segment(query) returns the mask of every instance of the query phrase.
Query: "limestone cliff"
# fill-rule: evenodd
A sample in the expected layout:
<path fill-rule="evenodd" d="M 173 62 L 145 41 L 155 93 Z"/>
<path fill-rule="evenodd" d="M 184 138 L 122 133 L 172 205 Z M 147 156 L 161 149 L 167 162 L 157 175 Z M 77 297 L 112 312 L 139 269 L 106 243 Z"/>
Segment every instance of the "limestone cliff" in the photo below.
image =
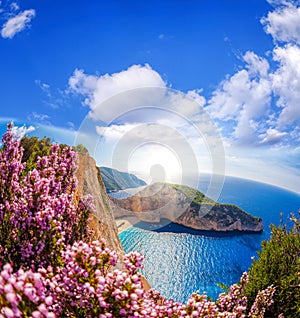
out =
<path fill-rule="evenodd" d="M 119 264 L 121 268 L 124 266 L 122 259 L 123 259 L 124 251 L 119 238 L 116 224 L 110 204 L 99 169 L 96 166 L 95 160 L 91 157 L 87 151 L 85 151 L 78 154 L 77 162 L 78 168 L 76 172 L 76 176 L 78 180 L 77 191 L 80 196 L 88 194 L 93 196 L 96 209 L 92 216 L 90 225 L 94 233 L 90 240 L 97 240 L 103 238 L 106 240 L 108 247 L 116 251 L 121 256 Z M 141 276 L 142 285 L 145 290 L 149 290 L 151 287 L 146 278 Z"/>
<path fill-rule="evenodd" d="M 99 170 L 96 166 L 95 160 L 90 156 L 88 152 L 78 153 L 77 163 L 78 167 L 76 174 L 78 181 L 77 191 L 80 196 L 88 194 L 93 196 L 96 209 L 92 216 L 91 223 L 90 225 L 95 233 L 91 239 L 93 240 L 105 238 L 108 246 L 109 247 L 115 250 L 122 255 L 124 252 L 118 236 L 118 232 L 109 201 Z"/>
<path fill-rule="evenodd" d="M 196 229 L 201 230 L 209 230 L 227 232 L 231 231 L 252 232 L 261 232 L 263 229 L 263 224 L 261 219 L 250 215 L 235 205 L 225 204 L 211 205 L 213 204 L 201 204 L 201 206 L 195 203 L 192 203 L 189 209 L 174 221 L 176 223 Z M 200 209 L 203 216 L 199 215 Z"/>
<path fill-rule="evenodd" d="M 163 183 L 157 183 L 147 187 L 135 195 L 126 199 L 119 200 L 112 199 L 112 206 L 115 217 L 121 217 L 135 215 L 142 221 L 151 222 L 159 222 L 163 217 L 171 221 L 194 229 L 201 230 L 227 232 L 231 231 L 252 232 L 261 232 L 263 228 L 262 220 L 247 213 L 235 205 L 225 204 L 220 204 L 207 197 L 198 190 L 185 186 L 174 185 Z"/>

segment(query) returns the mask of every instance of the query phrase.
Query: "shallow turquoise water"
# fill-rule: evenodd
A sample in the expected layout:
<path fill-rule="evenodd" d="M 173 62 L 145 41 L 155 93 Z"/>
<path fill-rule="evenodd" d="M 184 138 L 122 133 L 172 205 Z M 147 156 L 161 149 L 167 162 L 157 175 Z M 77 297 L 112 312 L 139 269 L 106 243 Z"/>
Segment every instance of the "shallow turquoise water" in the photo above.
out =
<path fill-rule="evenodd" d="M 260 247 L 262 240 L 269 238 L 270 234 L 269 224 L 280 224 L 280 212 L 284 212 L 284 221 L 291 212 L 297 213 L 300 206 L 300 196 L 292 192 L 268 185 L 247 180 L 227 177 L 222 192 L 218 201 L 224 203 L 231 203 L 236 204 L 251 214 L 261 217 L 265 226 L 262 234 L 245 234 L 223 235 L 212 232 L 203 232 L 198 235 L 180 232 L 190 232 L 187 229 L 173 224 L 167 224 L 164 230 L 178 233 L 163 233 L 155 232 L 156 227 L 163 228 L 164 223 L 157 225 L 152 228 L 150 224 L 141 223 L 136 227 L 132 227 L 120 234 L 120 238 L 126 252 L 136 250 L 145 255 L 144 268 L 142 272 L 149 281 L 152 287 L 160 291 L 164 296 L 184 303 L 193 291 L 205 292 L 214 299 L 222 291 L 216 284 L 221 283 L 229 285 L 238 281 L 242 273 L 249 268 L 252 256 L 257 256 L 256 252 Z M 198 188 L 205 192 L 206 181 Z"/>

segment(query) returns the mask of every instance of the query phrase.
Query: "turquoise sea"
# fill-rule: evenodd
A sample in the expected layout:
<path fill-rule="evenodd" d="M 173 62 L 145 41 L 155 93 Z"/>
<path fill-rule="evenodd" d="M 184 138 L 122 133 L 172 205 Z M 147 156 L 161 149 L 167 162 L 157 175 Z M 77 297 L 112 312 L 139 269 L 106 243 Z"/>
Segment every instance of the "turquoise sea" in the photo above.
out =
<path fill-rule="evenodd" d="M 280 212 L 284 212 L 283 221 L 287 220 L 290 213 L 297 214 L 300 207 L 300 195 L 280 188 L 261 183 L 231 177 L 227 177 L 218 201 L 222 203 L 234 203 L 249 213 L 262 218 L 264 223 L 264 231 L 260 234 L 218 234 L 214 232 L 202 232 L 198 233 L 181 226 L 162 220 L 161 224 L 140 223 L 122 232 L 119 236 L 126 252 L 135 250 L 145 255 L 144 268 L 142 272 L 152 286 L 164 296 L 184 303 L 194 291 L 205 292 L 212 298 L 216 298 L 222 290 L 218 287 L 218 283 L 229 285 L 238 281 L 243 272 L 248 269 L 251 263 L 251 257 L 256 257 L 262 241 L 270 237 L 270 224 L 280 224 Z M 204 179 L 198 189 L 204 192 L 208 182 Z M 117 197 L 125 196 L 122 192 L 113 195 Z"/>

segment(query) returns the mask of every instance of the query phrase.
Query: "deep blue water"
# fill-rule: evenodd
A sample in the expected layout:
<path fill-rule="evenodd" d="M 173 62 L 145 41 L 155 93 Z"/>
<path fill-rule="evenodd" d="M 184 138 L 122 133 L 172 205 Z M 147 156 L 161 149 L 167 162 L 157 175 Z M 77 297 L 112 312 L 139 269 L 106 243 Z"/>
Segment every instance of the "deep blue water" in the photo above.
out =
<path fill-rule="evenodd" d="M 212 232 L 202 232 L 195 235 L 195 232 L 183 227 L 163 221 L 159 224 L 153 225 L 141 222 L 138 226 L 132 227 L 123 232 L 119 236 L 126 252 L 134 250 L 138 251 L 146 256 L 142 272 L 148 280 L 152 287 L 160 291 L 163 296 L 183 302 L 195 291 L 205 292 L 211 297 L 216 298 L 222 290 L 216 284 L 221 283 L 229 285 L 238 281 L 242 273 L 250 267 L 252 255 L 256 257 L 262 241 L 269 238 L 270 234 L 269 224 L 280 224 L 280 212 L 284 213 L 284 222 L 290 213 L 297 213 L 300 206 L 300 196 L 290 191 L 264 184 L 242 179 L 227 177 L 218 201 L 224 203 L 232 203 L 237 205 L 253 215 L 261 217 L 264 223 L 264 231 L 260 234 L 219 234 Z M 205 192 L 208 182 L 204 180 L 199 189 Z M 113 194 L 118 197 L 123 194 Z"/>

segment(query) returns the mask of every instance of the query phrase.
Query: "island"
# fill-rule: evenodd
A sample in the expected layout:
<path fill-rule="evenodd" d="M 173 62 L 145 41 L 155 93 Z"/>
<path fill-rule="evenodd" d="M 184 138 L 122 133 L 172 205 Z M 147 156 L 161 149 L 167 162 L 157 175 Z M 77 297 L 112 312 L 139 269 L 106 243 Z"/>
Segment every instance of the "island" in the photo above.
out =
<path fill-rule="evenodd" d="M 105 167 L 100 167 L 99 169 L 101 174 L 104 185 L 106 189 L 107 193 L 113 192 L 130 188 L 135 188 L 146 185 L 146 181 L 142 180 L 133 174 L 116 170 L 116 169 Z"/>
<path fill-rule="evenodd" d="M 253 216 L 233 204 L 223 204 L 216 202 L 199 191 L 193 188 L 187 186 L 167 183 L 155 183 L 146 187 L 135 195 L 124 199 L 110 198 L 113 212 L 115 218 L 137 217 L 138 220 L 146 222 L 157 223 L 163 219 L 167 219 L 175 223 L 200 231 L 207 231 L 230 232 L 234 231 L 252 233 L 260 233 L 263 229 L 263 223 L 261 218 Z"/>

